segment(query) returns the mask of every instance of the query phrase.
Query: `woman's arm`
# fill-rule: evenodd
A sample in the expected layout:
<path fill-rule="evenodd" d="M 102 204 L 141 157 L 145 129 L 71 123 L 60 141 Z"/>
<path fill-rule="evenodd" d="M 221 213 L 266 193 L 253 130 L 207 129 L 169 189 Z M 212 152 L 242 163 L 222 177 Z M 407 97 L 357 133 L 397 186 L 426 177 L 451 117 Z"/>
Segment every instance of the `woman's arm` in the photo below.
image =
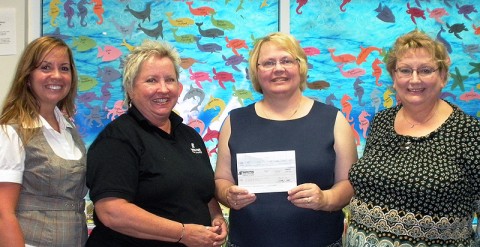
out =
<path fill-rule="evenodd" d="M 353 188 L 348 179 L 348 174 L 352 164 L 356 162 L 358 158 L 357 150 L 353 133 L 350 125 L 341 112 L 338 111 L 334 131 L 334 140 L 335 138 L 334 148 L 336 153 L 335 176 L 335 185 L 329 190 L 325 191 L 329 199 L 328 202 L 327 209 L 338 210 L 347 205 L 354 193 Z"/>
<path fill-rule="evenodd" d="M 0 203 L 0 247 L 8 247 L 25 246 L 25 241 L 21 227 L 16 216 L 16 209 L 20 195 L 22 178 L 24 169 L 25 152 L 22 146 L 23 145 L 17 133 L 14 128 L 8 125 L 0 127 L 0 194 L 2 203 Z"/>
<path fill-rule="evenodd" d="M 246 189 L 236 186 L 231 169 L 231 160 L 230 151 L 228 145 L 231 133 L 231 128 L 230 117 L 227 117 L 220 132 L 218 147 L 216 168 L 215 173 L 216 192 L 215 193 L 217 200 L 227 207 L 238 210 L 252 203 L 256 200 L 255 194 L 249 193 Z"/>
<path fill-rule="evenodd" d="M 357 152 L 353 133 L 349 124 L 341 112 L 338 112 L 337 115 L 334 128 L 334 149 L 336 154 L 335 171 L 335 182 L 331 189 L 326 190 L 322 190 L 317 184 L 311 183 L 302 184 L 288 191 L 288 199 L 297 207 L 326 211 L 336 211 L 341 209 L 348 204 L 354 192 L 353 188 L 348 179 L 348 173 L 351 166 L 357 159 Z"/>
<path fill-rule="evenodd" d="M 16 183 L 4 182 L 0 182 L 0 194 L 2 198 L 2 203 L 0 203 L 0 247 L 24 247 L 25 245 L 24 237 L 19 223 L 15 213 L 20 193 L 21 188 L 21 184 Z"/>
<path fill-rule="evenodd" d="M 211 231 L 216 233 L 219 234 L 216 238 L 216 243 L 215 241 L 214 245 L 220 245 L 224 243 L 227 236 L 228 231 L 228 227 L 226 222 L 223 216 L 223 213 L 218 202 L 215 198 L 211 198 L 213 199 L 208 204 L 212 220 L 212 226 L 210 229 Z"/>
<path fill-rule="evenodd" d="M 179 241 L 189 246 L 212 246 L 216 240 L 217 234 L 211 231 L 205 226 L 194 224 L 184 224 L 160 217 L 153 214 L 123 199 L 117 198 L 109 197 L 98 200 L 94 205 L 96 214 L 102 223 L 113 230 L 132 237 L 170 242 L 175 242 Z"/>
<path fill-rule="evenodd" d="M 217 160 L 216 164 L 215 175 L 215 184 L 216 186 L 215 195 L 218 201 L 227 207 L 231 207 L 231 206 L 227 199 L 227 189 L 235 184 L 233 176 L 231 170 L 231 160 L 230 151 L 228 145 L 229 140 L 231 132 L 230 115 L 225 120 L 225 121 L 220 131 L 218 142 Z"/>

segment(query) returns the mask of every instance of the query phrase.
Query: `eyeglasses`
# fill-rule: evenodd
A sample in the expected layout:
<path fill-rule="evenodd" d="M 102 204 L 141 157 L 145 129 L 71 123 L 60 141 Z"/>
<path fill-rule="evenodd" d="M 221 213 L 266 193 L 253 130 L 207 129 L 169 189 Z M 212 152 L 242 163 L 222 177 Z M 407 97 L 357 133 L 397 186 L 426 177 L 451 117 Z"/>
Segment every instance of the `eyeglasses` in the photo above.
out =
<path fill-rule="evenodd" d="M 400 78 L 411 78 L 413 74 L 414 71 L 416 71 L 418 76 L 424 78 L 426 78 L 430 76 L 440 68 L 424 67 L 414 69 L 406 67 L 402 67 L 394 70 Z"/>
<path fill-rule="evenodd" d="M 258 63 L 257 65 L 261 70 L 266 71 L 271 70 L 276 67 L 277 64 L 280 64 L 283 68 L 287 69 L 292 67 L 298 64 L 299 60 L 300 59 L 293 59 L 285 58 L 287 59 L 282 59 L 278 61 L 269 60 L 261 63 Z"/>

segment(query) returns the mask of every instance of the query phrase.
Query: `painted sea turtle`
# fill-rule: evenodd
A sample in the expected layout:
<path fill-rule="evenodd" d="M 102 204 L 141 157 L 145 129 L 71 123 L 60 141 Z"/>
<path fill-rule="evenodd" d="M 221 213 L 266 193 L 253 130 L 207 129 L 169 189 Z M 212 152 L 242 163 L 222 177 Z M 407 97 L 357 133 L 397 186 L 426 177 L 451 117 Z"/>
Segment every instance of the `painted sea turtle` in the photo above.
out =
<path fill-rule="evenodd" d="M 447 22 L 446 25 L 449 30 L 449 33 L 453 33 L 457 38 L 461 39 L 463 38 L 459 36 L 459 33 L 463 31 L 467 31 L 469 30 L 465 27 L 464 23 L 459 23 L 453 24 L 451 27 Z"/>

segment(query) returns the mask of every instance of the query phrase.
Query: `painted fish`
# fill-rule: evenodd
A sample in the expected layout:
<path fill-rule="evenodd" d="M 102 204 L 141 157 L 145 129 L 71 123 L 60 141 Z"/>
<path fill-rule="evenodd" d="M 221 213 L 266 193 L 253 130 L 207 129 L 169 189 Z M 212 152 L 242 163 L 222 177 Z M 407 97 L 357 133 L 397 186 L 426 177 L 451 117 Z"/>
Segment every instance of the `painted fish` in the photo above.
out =
<path fill-rule="evenodd" d="M 96 41 L 86 36 L 80 36 L 77 38 L 73 37 L 73 42 L 72 47 L 77 49 L 76 50 L 79 52 L 84 52 L 90 50 L 95 47 L 97 46 Z"/>
<path fill-rule="evenodd" d="M 302 48 L 307 56 L 315 56 L 320 54 L 320 50 L 318 48 L 314 47 L 306 47 Z"/>
<path fill-rule="evenodd" d="M 122 54 L 121 50 L 115 47 L 110 45 L 106 45 L 103 49 L 99 46 L 98 48 L 98 52 L 97 57 L 102 57 L 102 61 L 104 62 L 108 61 L 112 61 L 120 57 Z"/>
<path fill-rule="evenodd" d="M 474 100 L 480 100 L 480 94 L 477 92 L 475 92 L 473 86 L 469 92 L 466 92 L 460 95 L 459 99 L 463 101 L 468 102 Z"/>
<path fill-rule="evenodd" d="M 90 76 L 86 75 L 79 75 L 78 78 L 78 91 L 80 92 L 87 91 L 95 87 L 98 83 L 98 81 L 94 78 Z"/>
<path fill-rule="evenodd" d="M 101 68 L 99 67 L 97 71 L 97 77 L 100 77 L 103 82 L 105 83 L 109 83 L 114 81 L 122 77 L 122 76 L 121 72 L 110 66 L 106 66 L 108 67 Z"/>
<path fill-rule="evenodd" d="M 320 80 L 318 81 L 310 82 L 309 84 L 307 81 L 307 87 L 310 89 L 315 90 L 319 90 L 326 89 L 330 87 L 330 83 L 326 81 L 322 80 Z"/>
<path fill-rule="evenodd" d="M 122 25 L 117 22 L 114 18 L 111 18 L 111 21 L 114 25 L 116 29 L 122 36 L 124 38 L 128 37 L 131 38 L 132 34 L 135 29 L 136 22 L 135 20 L 131 21 L 129 25 Z"/>
<path fill-rule="evenodd" d="M 382 3 L 379 3 L 379 5 L 374 11 L 378 12 L 377 16 L 376 17 L 381 20 L 388 23 L 395 23 L 395 16 L 394 16 L 392 11 L 391 10 L 388 6 L 382 6 Z"/>

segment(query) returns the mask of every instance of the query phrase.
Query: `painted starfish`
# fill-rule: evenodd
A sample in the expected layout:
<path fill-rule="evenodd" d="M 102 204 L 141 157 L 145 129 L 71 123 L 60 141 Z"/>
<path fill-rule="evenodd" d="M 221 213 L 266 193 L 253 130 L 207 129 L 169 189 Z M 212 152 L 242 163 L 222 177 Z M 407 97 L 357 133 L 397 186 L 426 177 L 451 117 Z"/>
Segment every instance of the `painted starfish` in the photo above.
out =
<path fill-rule="evenodd" d="M 455 74 L 451 73 L 450 74 L 450 75 L 453 79 L 454 80 L 452 86 L 451 85 L 451 90 L 453 90 L 458 86 L 460 87 L 461 91 L 465 91 L 464 88 L 464 82 L 468 77 L 469 76 L 465 76 L 461 75 L 460 71 L 457 66 L 456 68 L 455 66 Z"/>

